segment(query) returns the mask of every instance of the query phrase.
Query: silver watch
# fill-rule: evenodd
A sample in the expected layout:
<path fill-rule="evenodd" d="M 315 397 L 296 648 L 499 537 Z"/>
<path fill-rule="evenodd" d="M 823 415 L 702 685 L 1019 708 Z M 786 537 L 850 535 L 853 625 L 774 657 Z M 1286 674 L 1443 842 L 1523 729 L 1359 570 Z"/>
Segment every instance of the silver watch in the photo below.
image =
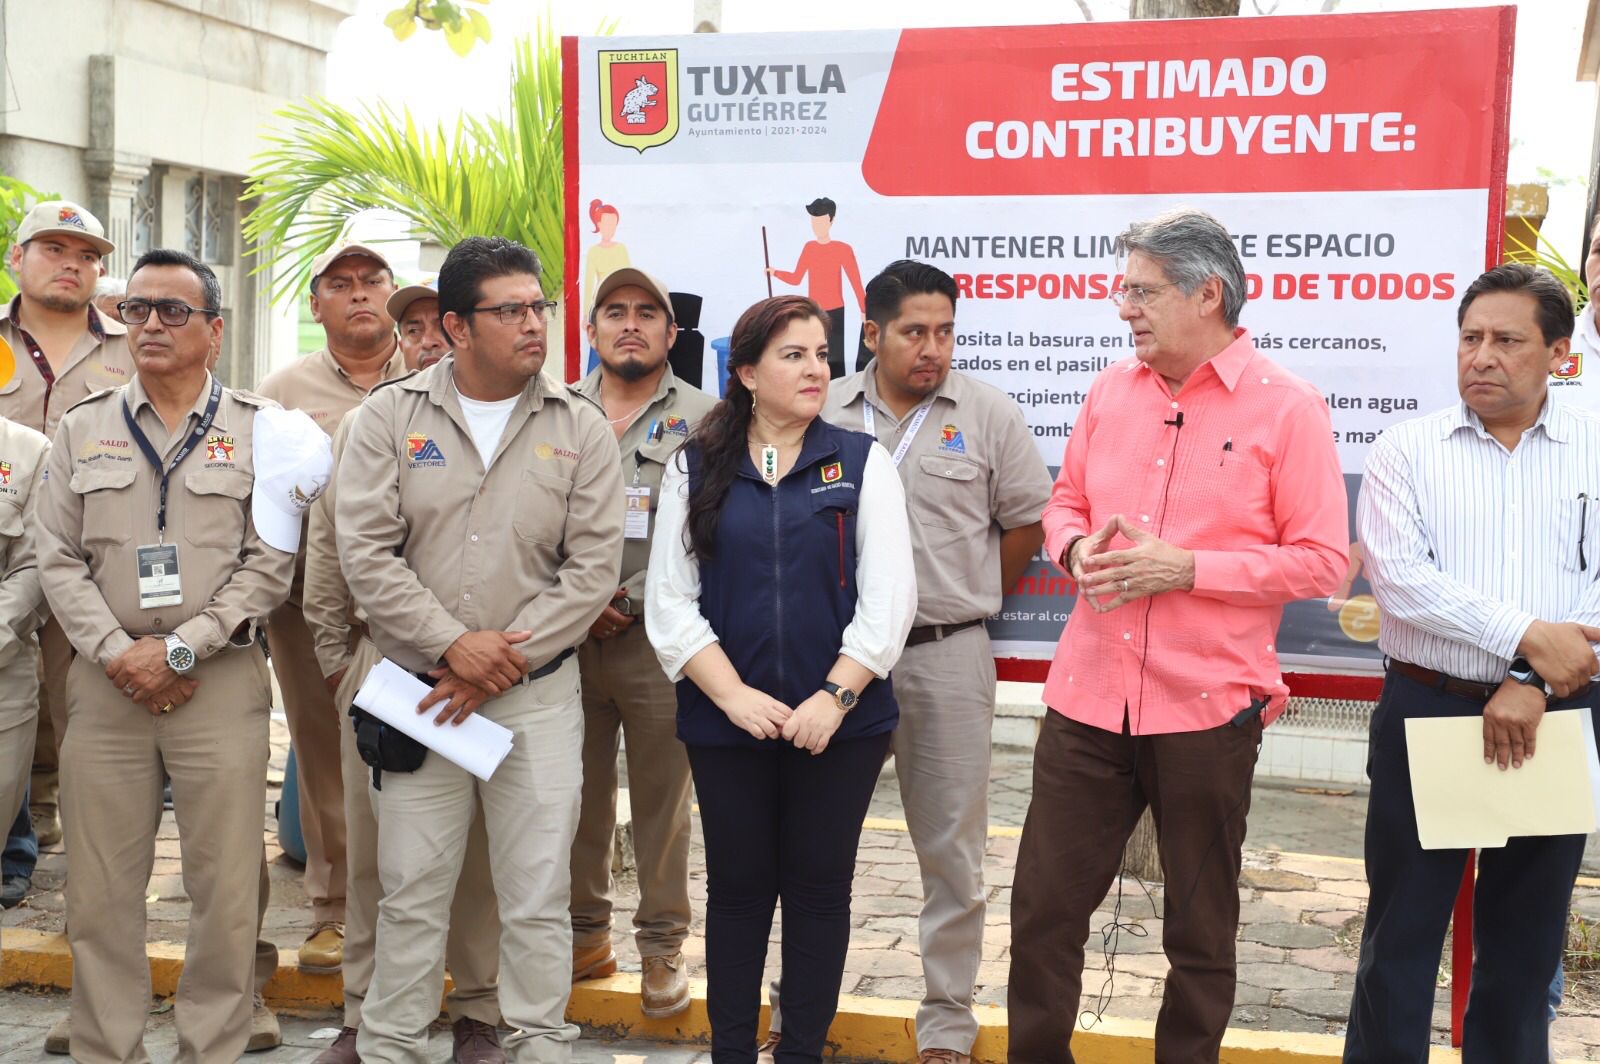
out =
<path fill-rule="evenodd" d="M 197 659 L 193 650 L 177 634 L 169 634 L 166 638 L 166 663 L 173 672 L 181 676 L 190 674 L 195 667 Z"/>

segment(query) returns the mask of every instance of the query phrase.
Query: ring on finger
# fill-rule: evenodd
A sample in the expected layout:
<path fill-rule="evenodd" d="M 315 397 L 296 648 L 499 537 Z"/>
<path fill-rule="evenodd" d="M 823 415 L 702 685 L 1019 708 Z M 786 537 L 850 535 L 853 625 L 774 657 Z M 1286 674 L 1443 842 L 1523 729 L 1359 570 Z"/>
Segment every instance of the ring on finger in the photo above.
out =
<path fill-rule="evenodd" d="M 1130 590 L 1130 583 L 1128 579 L 1123 579 L 1121 582 L 1121 587 L 1124 594 Z"/>

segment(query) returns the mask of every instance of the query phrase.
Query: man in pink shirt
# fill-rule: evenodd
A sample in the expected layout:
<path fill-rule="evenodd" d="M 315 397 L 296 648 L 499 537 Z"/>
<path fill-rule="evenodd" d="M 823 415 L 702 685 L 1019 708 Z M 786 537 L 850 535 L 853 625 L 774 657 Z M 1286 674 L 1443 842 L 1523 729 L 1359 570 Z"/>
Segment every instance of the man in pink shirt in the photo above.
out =
<path fill-rule="evenodd" d="M 1035 754 L 1033 794 L 1015 873 L 1009 1003 L 1011 1061 L 1070 1061 L 1090 918 L 1116 877 L 1124 845 L 1147 804 L 1155 819 L 1166 885 L 1162 940 L 1170 965 L 1156 1028 L 1156 1058 L 1166 1064 L 1214 1062 L 1234 1003 L 1238 873 L 1261 728 L 1282 712 L 1287 696 L 1274 648 L 1283 604 L 1333 592 L 1347 568 L 1347 498 L 1325 403 L 1314 387 L 1262 356 L 1237 322 L 1246 297 L 1244 269 L 1225 227 L 1204 212 L 1183 208 L 1130 226 L 1117 245 L 1128 261 L 1116 300 L 1133 333 L 1135 356 L 1107 368 L 1094 382 L 1075 424 L 1044 520 L 1046 552 L 1078 583 L 1079 595 L 1045 685 L 1046 716 Z"/>
<path fill-rule="evenodd" d="M 805 243 L 793 272 L 768 267 L 767 273 L 785 284 L 799 285 L 803 278 L 807 281 L 809 297 L 826 311 L 829 321 L 828 331 L 830 372 L 834 380 L 846 374 L 843 316 L 844 300 L 843 280 L 847 280 L 853 290 L 858 311 L 865 316 L 865 295 L 856 258 L 850 245 L 831 238 L 831 230 L 837 209 L 835 202 L 828 197 L 819 197 L 806 206 L 815 240 Z M 855 371 L 861 371 L 871 356 L 861 341 Z"/>

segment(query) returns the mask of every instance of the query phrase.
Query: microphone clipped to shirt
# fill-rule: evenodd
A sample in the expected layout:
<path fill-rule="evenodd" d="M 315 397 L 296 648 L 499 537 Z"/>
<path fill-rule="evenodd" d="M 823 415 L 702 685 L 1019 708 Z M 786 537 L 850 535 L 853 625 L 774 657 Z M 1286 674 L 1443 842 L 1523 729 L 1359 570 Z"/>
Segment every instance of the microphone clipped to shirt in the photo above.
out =
<path fill-rule="evenodd" d="M 1184 416 L 1182 411 L 1178 411 L 1172 419 L 1165 420 L 1163 424 L 1181 429 L 1184 422 Z"/>

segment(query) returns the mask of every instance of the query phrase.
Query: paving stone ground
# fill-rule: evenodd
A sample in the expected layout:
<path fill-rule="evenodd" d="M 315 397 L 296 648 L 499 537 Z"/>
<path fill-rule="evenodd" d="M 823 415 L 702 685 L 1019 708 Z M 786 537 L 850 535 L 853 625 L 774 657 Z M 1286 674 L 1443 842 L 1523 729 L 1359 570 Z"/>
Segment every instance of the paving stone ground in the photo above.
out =
<path fill-rule="evenodd" d="M 1366 797 L 1361 787 L 1296 787 L 1262 781 L 1254 793 L 1240 893 L 1239 985 L 1233 1025 L 1261 1029 L 1341 1033 L 1347 1013 L 1366 889 L 1360 857 Z M 910 836 L 890 823 L 902 818 L 892 761 L 879 781 L 858 856 L 851 946 L 843 992 L 877 997 L 919 999 L 922 991 L 916 927 L 922 889 Z M 1101 930 L 1112 922 L 1116 888 L 1093 922 L 1085 982 L 1085 1009 L 1099 993 L 1108 1017 L 1154 1019 L 1160 1004 L 1166 964 L 1160 950 L 1162 887 L 1122 881 L 1120 921 L 1137 929 L 1119 934 L 1114 957 L 1101 944 Z M 977 1000 L 1003 1006 L 1008 969 L 1012 872 L 1031 785 L 1031 751 L 999 751 L 994 758 L 986 871 L 989 902 Z M 281 784 L 287 737 L 282 721 L 273 722 L 273 764 L 266 825 L 274 892 L 265 933 L 285 948 L 297 946 L 310 924 L 296 866 L 281 856 L 271 815 Z M 163 820 L 150 890 L 148 938 L 181 942 L 188 908 L 182 889 L 176 830 L 170 811 Z M 1600 978 L 1589 974 L 1575 982 L 1565 1011 L 1553 1029 L 1554 1047 L 1562 1058 L 1600 1059 Z M 34 892 L 24 906 L 0 916 L 0 926 L 61 930 L 64 857 L 57 848 L 42 856 Z M 44 1024 L 65 1005 L 62 998 L 0 995 L 0 1062 L 37 1059 L 8 1049 L 10 1034 Z M 703 974 L 704 865 L 697 818 L 691 865 L 695 919 L 686 952 L 696 974 Z M 636 900 L 635 884 L 626 876 L 617 886 L 617 949 L 623 968 L 638 969 L 629 927 Z M 1441 972 L 1435 1011 L 1435 1040 L 1448 1040 L 1448 964 Z M 1574 907 L 1585 918 L 1600 922 L 1600 887 L 1581 886 Z M 1592 839 L 1585 871 L 1600 871 L 1600 846 Z M 781 926 L 775 927 L 768 971 L 775 976 Z M 640 1053 L 625 1046 L 616 1050 L 618 1064 L 630 1064 Z M 660 1058 L 678 1063 L 682 1049 Z M 292 1055 L 251 1059 L 310 1059 Z"/>

